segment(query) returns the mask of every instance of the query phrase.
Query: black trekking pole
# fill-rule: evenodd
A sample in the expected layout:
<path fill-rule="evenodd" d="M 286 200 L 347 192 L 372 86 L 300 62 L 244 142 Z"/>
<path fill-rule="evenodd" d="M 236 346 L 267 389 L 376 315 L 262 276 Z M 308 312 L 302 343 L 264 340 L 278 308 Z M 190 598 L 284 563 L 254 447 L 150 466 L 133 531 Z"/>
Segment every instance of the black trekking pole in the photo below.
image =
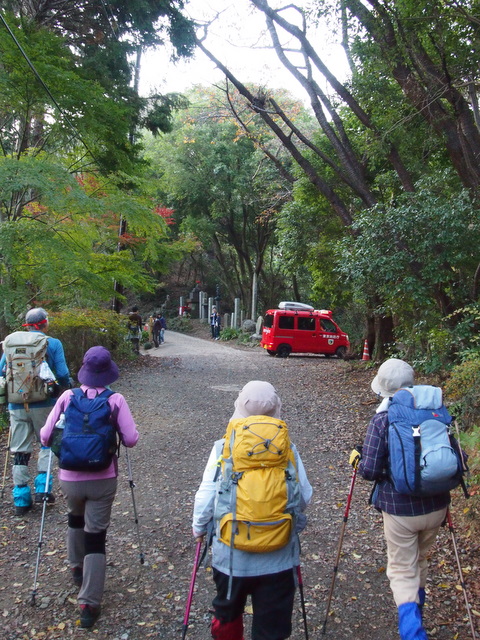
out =
<path fill-rule="evenodd" d="M 186 640 L 185 639 L 187 632 L 190 612 L 193 596 L 196 577 L 199 566 L 201 561 L 200 558 L 200 553 L 202 544 L 202 540 L 201 538 L 197 540 L 196 547 L 194 563 L 192 573 L 184 618 L 182 629 L 182 640 Z"/>
<path fill-rule="evenodd" d="M 309 640 L 309 636 L 308 632 L 306 611 L 304 594 L 303 585 L 303 580 L 300 565 L 297 565 L 296 570 L 297 568 L 297 577 L 300 596 L 302 611 L 303 620 L 305 632 L 305 636 L 306 640 Z"/>
<path fill-rule="evenodd" d="M 2 483 L 1 492 L 1 499 L 3 499 L 6 480 L 7 470 L 9 458 L 10 449 L 11 435 L 11 427 L 9 427 L 9 429 L 6 447 L 5 460 L 4 466 Z"/>
<path fill-rule="evenodd" d="M 459 576 L 460 583 L 463 593 L 468 617 L 473 640 L 476 640 L 477 636 L 475 630 L 471 613 L 471 610 L 466 589 L 461 565 L 457 546 L 453 524 L 450 512 L 450 509 L 447 508 L 446 517 L 446 521 L 452 538 L 452 542 L 456 559 Z"/>
<path fill-rule="evenodd" d="M 37 590 L 37 581 L 39 568 L 41 549 L 42 547 L 46 508 L 48 500 L 48 490 L 51 472 L 52 456 L 52 450 L 50 450 L 46 474 L 45 489 L 42 498 L 43 502 L 42 513 L 39 536 L 37 551 L 37 554 L 33 587 L 31 597 L 31 605 L 35 607 L 35 601 Z"/>
<path fill-rule="evenodd" d="M 134 515 L 134 519 L 136 527 L 139 551 L 139 558 L 142 565 L 144 564 L 144 555 L 142 549 L 139 527 L 139 523 L 134 492 L 135 484 L 133 479 L 130 461 L 129 456 L 128 449 L 129 448 L 125 447 L 126 455 L 126 459 L 128 471 L 129 484 L 131 491 L 132 500 Z"/>
<path fill-rule="evenodd" d="M 351 502 L 356 479 L 358 462 L 354 468 L 352 473 L 350 486 L 343 518 L 343 521 L 339 538 L 335 563 L 333 570 L 332 580 L 328 597 L 326 613 L 322 629 L 322 634 L 326 634 L 326 627 L 332 598 L 334 589 L 335 581 L 338 569 L 343 540 L 350 509 Z"/>

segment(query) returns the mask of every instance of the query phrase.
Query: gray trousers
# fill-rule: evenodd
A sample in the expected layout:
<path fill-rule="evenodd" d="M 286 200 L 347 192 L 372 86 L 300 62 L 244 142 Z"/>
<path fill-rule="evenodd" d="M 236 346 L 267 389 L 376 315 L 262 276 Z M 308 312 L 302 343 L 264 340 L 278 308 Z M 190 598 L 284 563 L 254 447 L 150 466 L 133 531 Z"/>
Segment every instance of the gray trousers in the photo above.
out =
<path fill-rule="evenodd" d="M 61 489 L 67 499 L 69 523 L 67 534 L 67 556 L 71 567 L 83 567 L 83 582 L 78 595 L 78 604 L 100 605 L 103 595 L 106 571 L 106 564 L 105 543 L 106 531 L 110 523 L 111 511 L 117 488 L 117 477 L 99 480 L 73 481 L 60 481 Z"/>
<path fill-rule="evenodd" d="M 27 412 L 24 408 L 14 409 L 9 411 L 10 417 L 11 439 L 10 449 L 13 454 L 18 453 L 32 453 L 35 442 L 40 442 L 40 430 L 44 425 L 52 407 L 36 407 L 32 403 Z M 30 476 L 27 464 L 14 464 L 12 470 L 12 476 L 14 485 L 25 485 L 29 483 Z M 41 448 L 39 452 L 37 464 L 38 473 L 43 473 L 47 471 L 49 454 L 49 449 Z"/>

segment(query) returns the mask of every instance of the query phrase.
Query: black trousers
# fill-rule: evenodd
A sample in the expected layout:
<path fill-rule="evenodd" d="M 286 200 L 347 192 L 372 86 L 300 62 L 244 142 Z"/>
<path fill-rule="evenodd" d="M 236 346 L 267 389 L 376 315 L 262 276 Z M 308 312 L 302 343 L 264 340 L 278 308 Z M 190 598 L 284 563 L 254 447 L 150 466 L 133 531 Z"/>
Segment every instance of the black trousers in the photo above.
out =
<path fill-rule="evenodd" d="M 252 632 L 252 640 L 284 640 L 290 637 L 292 629 L 292 617 L 295 589 L 294 569 L 289 570 L 278 573 L 252 577 L 233 577 L 232 585 L 231 598 L 227 599 L 229 576 L 222 573 L 213 568 L 213 576 L 217 590 L 217 594 L 212 603 L 214 608 L 216 618 L 223 622 L 231 622 L 243 613 L 248 594 L 250 595 L 253 609 Z"/>

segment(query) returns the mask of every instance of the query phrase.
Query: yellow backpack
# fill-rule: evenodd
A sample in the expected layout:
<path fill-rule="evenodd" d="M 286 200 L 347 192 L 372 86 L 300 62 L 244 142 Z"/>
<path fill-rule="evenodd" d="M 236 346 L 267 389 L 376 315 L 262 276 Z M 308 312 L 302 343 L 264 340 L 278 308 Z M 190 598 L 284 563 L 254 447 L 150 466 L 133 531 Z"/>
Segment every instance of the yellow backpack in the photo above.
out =
<path fill-rule="evenodd" d="M 219 462 L 221 473 L 218 482 L 215 509 L 215 519 L 217 523 L 217 537 L 228 546 L 245 551 L 257 553 L 274 551 L 287 545 L 295 529 L 295 517 L 300 501 L 300 492 L 295 461 L 286 423 L 281 420 L 267 416 L 257 415 L 242 419 L 231 420 L 227 427 L 222 455 Z"/>

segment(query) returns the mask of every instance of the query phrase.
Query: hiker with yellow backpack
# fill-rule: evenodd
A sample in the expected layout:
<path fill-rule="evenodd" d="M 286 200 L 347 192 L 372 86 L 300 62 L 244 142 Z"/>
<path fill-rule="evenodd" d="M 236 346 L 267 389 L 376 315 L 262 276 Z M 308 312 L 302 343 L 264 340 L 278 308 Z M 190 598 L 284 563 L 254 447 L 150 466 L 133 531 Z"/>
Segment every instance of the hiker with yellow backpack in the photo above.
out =
<path fill-rule="evenodd" d="M 252 625 L 252 640 L 283 640 L 291 636 L 293 604 L 296 586 L 296 571 L 300 561 L 300 548 L 298 534 L 306 525 L 304 511 L 312 496 L 312 489 L 296 447 L 290 440 L 287 425 L 281 418 L 281 401 L 274 387 L 267 381 L 249 381 L 236 398 L 234 412 L 228 424 L 225 436 L 214 444 L 195 498 L 193 521 L 193 535 L 199 544 L 213 523 L 212 557 L 213 575 L 217 592 L 213 601 L 214 615 L 211 625 L 211 635 L 216 640 L 243 640 L 243 614 L 247 596 L 251 596 L 253 612 Z"/>

